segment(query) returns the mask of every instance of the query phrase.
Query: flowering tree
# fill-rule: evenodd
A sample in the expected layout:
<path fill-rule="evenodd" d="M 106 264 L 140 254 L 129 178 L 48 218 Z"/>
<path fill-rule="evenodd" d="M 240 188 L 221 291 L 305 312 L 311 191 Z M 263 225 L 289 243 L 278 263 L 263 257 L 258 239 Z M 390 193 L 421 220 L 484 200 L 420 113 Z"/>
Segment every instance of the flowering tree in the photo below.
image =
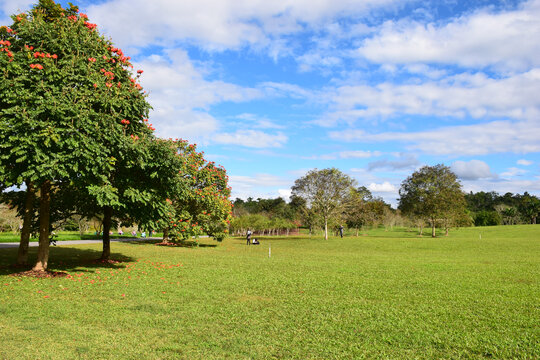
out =
<path fill-rule="evenodd" d="M 137 82 L 140 72 L 133 76 L 129 57 L 98 33 L 94 24 L 74 6 L 64 9 L 52 0 L 41 0 L 31 11 L 13 16 L 13 25 L 0 27 L 0 139 L 0 181 L 4 186 L 30 184 L 28 190 L 39 189 L 40 201 L 40 235 L 38 257 L 34 270 L 45 270 L 48 263 L 50 191 L 59 181 L 66 180 L 79 184 L 104 207 L 118 203 L 118 195 L 110 180 L 119 158 L 138 139 L 152 135 L 153 127 L 145 121 L 150 107 L 141 86 Z"/>
<path fill-rule="evenodd" d="M 223 240 L 227 235 L 232 212 L 232 205 L 229 199 L 230 191 L 228 184 L 228 177 L 224 168 L 220 166 L 216 166 L 214 162 L 209 162 L 204 159 L 204 152 L 196 152 L 196 146 L 183 140 L 175 141 L 177 148 L 177 155 L 181 162 L 181 167 L 178 172 L 181 179 L 177 194 L 168 200 L 173 209 L 169 214 L 169 225 L 166 232 L 172 241 L 182 241 L 205 233 L 219 241 Z"/>

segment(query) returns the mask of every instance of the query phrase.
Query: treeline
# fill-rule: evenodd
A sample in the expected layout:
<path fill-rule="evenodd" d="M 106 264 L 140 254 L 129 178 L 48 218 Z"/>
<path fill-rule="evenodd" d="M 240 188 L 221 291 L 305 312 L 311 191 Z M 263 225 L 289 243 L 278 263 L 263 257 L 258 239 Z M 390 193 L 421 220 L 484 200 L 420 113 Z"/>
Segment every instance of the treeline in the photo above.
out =
<path fill-rule="evenodd" d="M 304 228 L 311 234 L 323 232 L 324 226 L 324 220 L 316 210 L 308 206 L 306 200 L 298 196 L 292 196 L 288 203 L 283 198 L 267 199 L 258 198 L 258 199 L 249 198 L 245 200 L 237 198 L 233 201 L 234 206 L 233 215 L 230 226 L 231 235 L 245 235 L 248 229 L 256 234 L 267 235 L 287 235 L 296 234 L 300 228 Z M 346 205 L 335 215 L 328 219 L 328 227 L 332 233 L 337 234 L 341 225 L 353 231 L 357 235 L 364 229 L 373 227 L 384 226 L 390 228 L 396 225 L 404 225 L 407 220 L 401 216 L 399 210 L 392 209 L 390 205 L 384 202 L 382 198 L 375 197 L 366 187 L 360 187 L 352 189 Z"/>
<path fill-rule="evenodd" d="M 263 199 L 259 198 L 255 200 L 251 197 L 245 200 L 237 198 L 233 202 L 233 218 L 230 224 L 230 231 L 231 235 L 245 235 L 249 229 L 256 235 L 289 235 L 292 233 L 296 234 L 300 225 L 297 215 L 297 208 L 294 202 L 287 203 L 284 199 L 280 198 L 270 199 Z"/>
<path fill-rule="evenodd" d="M 431 227 L 431 236 L 436 237 L 436 228 L 443 229 L 447 236 L 450 228 L 454 227 L 521 224 L 526 223 L 535 224 L 540 210 L 540 201 L 537 197 L 526 192 L 522 195 L 509 193 L 501 196 L 495 192 L 482 192 L 465 194 L 457 177 L 448 167 L 441 164 L 433 166 L 426 166 L 416 171 L 401 183 L 398 209 L 394 209 L 380 198 L 376 197 L 364 186 L 357 186 L 356 181 L 337 169 L 312 170 L 294 183 L 290 203 L 282 199 L 257 199 L 249 198 L 245 201 L 237 198 L 234 202 L 234 215 L 230 229 L 234 235 L 244 235 L 248 229 L 263 234 L 289 234 L 294 227 L 304 227 L 311 234 L 322 230 L 326 239 L 329 233 L 338 234 L 340 228 L 344 227 L 358 235 L 364 228 L 383 226 L 388 230 L 395 226 L 418 227 L 421 236 L 425 227 Z"/>
<path fill-rule="evenodd" d="M 496 192 L 485 192 L 481 191 L 476 193 L 471 192 L 465 195 L 468 210 L 476 226 L 506 225 L 523 224 L 536 224 L 538 215 L 540 212 L 540 199 L 537 197 L 526 192 L 522 194 L 514 194 L 509 192 L 501 195 Z"/>

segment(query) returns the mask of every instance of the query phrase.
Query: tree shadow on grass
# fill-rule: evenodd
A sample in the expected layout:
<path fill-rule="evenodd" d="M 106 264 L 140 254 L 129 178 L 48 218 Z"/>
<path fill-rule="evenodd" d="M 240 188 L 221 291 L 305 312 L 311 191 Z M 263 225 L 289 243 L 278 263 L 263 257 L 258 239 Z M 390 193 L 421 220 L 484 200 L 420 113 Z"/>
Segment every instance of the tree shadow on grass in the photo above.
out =
<path fill-rule="evenodd" d="M 120 241 L 123 243 L 134 245 L 154 245 L 161 242 L 163 240 L 161 239 L 149 239 L 147 240 L 137 240 L 125 241 L 127 240 Z"/>
<path fill-rule="evenodd" d="M 49 257 L 48 270 L 56 272 L 72 272 L 76 271 L 83 272 L 93 272 L 97 269 L 110 268 L 108 269 L 126 268 L 126 263 L 135 262 L 137 259 L 118 253 L 111 253 L 110 259 L 113 261 L 106 262 L 96 261 L 101 255 L 101 250 L 83 249 L 76 247 L 57 247 L 51 246 Z M 29 249 L 28 261 L 30 265 L 26 266 L 15 266 L 18 248 L 6 248 L 0 249 L 0 275 L 7 275 L 26 271 L 31 269 L 37 258 L 37 247 L 33 247 Z"/>
<path fill-rule="evenodd" d="M 214 248 L 218 246 L 217 244 L 212 244 L 202 243 L 195 241 L 191 240 L 187 241 L 186 240 L 176 243 L 170 243 L 164 244 L 160 241 L 158 242 L 159 246 L 170 247 L 175 247 L 194 248 L 198 247 L 203 248 L 207 247 L 211 248 Z"/>

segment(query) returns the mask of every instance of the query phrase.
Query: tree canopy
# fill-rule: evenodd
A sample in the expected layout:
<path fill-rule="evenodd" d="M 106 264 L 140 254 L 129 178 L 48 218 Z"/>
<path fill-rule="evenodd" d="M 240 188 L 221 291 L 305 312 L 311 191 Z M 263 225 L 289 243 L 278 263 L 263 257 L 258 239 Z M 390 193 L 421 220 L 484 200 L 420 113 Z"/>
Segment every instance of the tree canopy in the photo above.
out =
<path fill-rule="evenodd" d="M 403 213 L 429 221 L 432 228 L 432 236 L 435 237 L 435 230 L 437 222 L 442 220 L 456 218 L 465 211 L 465 204 L 464 195 L 461 189 L 461 185 L 454 173 L 446 166 L 441 164 L 433 166 L 425 166 L 416 171 L 402 182 L 400 190 L 399 208 Z"/>
<path fill-rule="evenodd" d="M 339 215 L 344 209 L 344 205 L 347 200 L 350 193 L 351 189 L 356 183 L 354 179 L 335 168 L 319 170 L 315 169 L 310 171 L 304 176 L 296 180 L 292 190 L 292 195 L 302 198 L 306 201 L 306 207 L 312 210 L 321 217 L 324 224 L 325 239 L 328 239 L 328 223 L 330 219 Z"/>

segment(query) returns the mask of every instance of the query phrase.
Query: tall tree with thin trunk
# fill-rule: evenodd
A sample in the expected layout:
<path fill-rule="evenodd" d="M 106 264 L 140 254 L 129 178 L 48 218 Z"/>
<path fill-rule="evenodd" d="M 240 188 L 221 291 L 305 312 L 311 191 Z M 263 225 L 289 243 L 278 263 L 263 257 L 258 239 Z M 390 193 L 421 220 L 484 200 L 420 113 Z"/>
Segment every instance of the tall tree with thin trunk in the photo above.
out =
<path fill-rule="evenodd" d="M 356 181 L 336 168 L 319 170 L 315 169 L 310 171 L 304 176 L 296 180 L 292 190 L 292 195 L 305 199 L 307 208 L 311 209 L 321 217 L 324 225 L 324 234 L 326 241 L 328 238 L 328 224 L 331 219 L 341 215 L 345 208 L 351 189 L 355 186 Z"/>

